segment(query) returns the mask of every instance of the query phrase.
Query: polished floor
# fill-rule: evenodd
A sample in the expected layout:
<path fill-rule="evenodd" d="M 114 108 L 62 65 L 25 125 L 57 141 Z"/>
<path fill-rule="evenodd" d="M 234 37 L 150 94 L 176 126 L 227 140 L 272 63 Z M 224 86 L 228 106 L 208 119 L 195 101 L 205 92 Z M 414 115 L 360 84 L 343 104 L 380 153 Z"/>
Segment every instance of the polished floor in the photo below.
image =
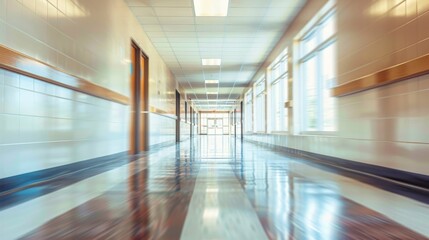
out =
<path fill-rule="evenodd" d="M 249 143 L 243 143 L 228 136 L 196 136 L 192 141 L 154 151 L 139 159 L 78 181 L 58 187 L 53 191 L 16 204 L 0 208 L 0 239 L 306 239 L 322 240 L 349 239 L 429 239 L 429 209 L 427 204 L 367 184 L 323 168 L 298 157 Z"/>

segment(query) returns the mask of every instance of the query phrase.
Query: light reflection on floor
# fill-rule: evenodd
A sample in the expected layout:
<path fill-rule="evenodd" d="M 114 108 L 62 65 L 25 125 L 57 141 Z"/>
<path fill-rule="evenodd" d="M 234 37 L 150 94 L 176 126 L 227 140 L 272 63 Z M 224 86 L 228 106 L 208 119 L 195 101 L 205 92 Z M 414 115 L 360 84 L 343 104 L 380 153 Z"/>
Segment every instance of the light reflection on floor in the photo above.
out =
<path fill-rule="evenodd" d="M 30 232 L 23 230 L 26 234 L 23 239 L 177 239 L 282 239 L 315 239 L 320 240 L 351 239 L 426 239 L 374 210 L 358 203 L 364 196 L 354 195 L 349 193 L 367 192 L 370 186 L 358 183 L 353 180 L 330 173 L 308 164 L 300 158 L 249 143 L 244 143 L 227 135 L 195 137 L 191 140 L 172 147 L 167 147 L 128 165 L 129 176 L 127 181 L 112 185 L 110 189 L 98 196 L 89 199 Z M 69 199 L 80 198 L 93 190 L 94 182 L 88 184 L 83 180 L 79 191 L 67 193 Z M 429 224 L 411 210 L 410 203 L 404 200 L 403 208 L 389 210 L 406 212 L 408 216 L 420 219 L 421 224 Z M 371 193 L 372 200 L 383 201 L 390 193 L 374 188 Z M 10 214 L 8 225 L 30 218 L 36 211 L 29 211 L 26 217 Z M 102 173 L 100 180 L 106 185 L 106 178 L 119 177 Z M 43 211 L 55 211 L 56 207 L 52 206 Z M 419 212 L 425 216 L 426 205 Z M 45 196 L 52 199 L 55 193 Z M 407 226 L 418 229 L 415 225 Z M 400 221 L 399 217 L 394 220 Z"/>

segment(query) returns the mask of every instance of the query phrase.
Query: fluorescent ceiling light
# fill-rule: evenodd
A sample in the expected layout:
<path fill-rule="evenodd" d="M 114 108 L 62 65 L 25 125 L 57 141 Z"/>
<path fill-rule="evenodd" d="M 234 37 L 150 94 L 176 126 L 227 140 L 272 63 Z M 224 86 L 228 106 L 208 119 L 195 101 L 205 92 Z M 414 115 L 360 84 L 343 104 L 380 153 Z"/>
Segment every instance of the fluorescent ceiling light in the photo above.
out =
<path fill-rule="evenodd" d="M 215 193 L 219 192 L 219 189 L 217 188 L 207 188 L 206 191 L 208 193 Z"/>
<path fill-rule="evenodd" d="M 220 66 L 221 64 L 221 59 L 202 59 L 202 65 L 209 66 Z"/>
<path fill-rule="evenodd" d="M 225 99 L 206 99 L 202 100 L 193 100 L 193 102 L 198 103 L 196 102 L 200 103 L 213 102 L 213 101 L 216 102 L 229 103 L 233 104 L 231 103 L 239 103 L 239 101 L 229 101 Z"/>
<path fill-rule="evenodd" d="M 205 80 L 205 84 L 217 84 L 220 82 L 217 80 Z"/>
<path fill-rule="evenodd" d="M 218 94 L 218 92 L 207 92 L 207 95 L 213 95 Z"/>
<path fill-rule="evenodd" d="M 194 0 L 194 5 L 195 15 L 198 16 L 218 16 L 222 17 L 223 16 L 227 16 L 228 12 L 228 10 L 229 0 Z"/>
<path fill-rule="evenodd" d="M 208 108 L 219 107 L 227 108 L 230 107 L 234 107 L 234 105 L 224 105 L 220 104 L 218 105 L 198 105 L 198 107 L 204 107 Z"/>

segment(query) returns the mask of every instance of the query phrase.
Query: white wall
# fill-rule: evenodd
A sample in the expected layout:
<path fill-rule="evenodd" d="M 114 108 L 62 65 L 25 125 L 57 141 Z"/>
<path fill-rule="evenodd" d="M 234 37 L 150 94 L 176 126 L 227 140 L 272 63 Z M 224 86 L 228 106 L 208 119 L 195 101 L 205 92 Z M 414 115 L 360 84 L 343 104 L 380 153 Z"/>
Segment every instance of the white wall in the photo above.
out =
<path fill-rule="evenodd" d="M 175 95 L 176 81 L 129 10 L 123 0 L 0 0 L 0 44 L 35 58 L 58 68 L 67 73 L 78 76 L 129 97 L 130 62 L 129 64 L 131 39 L 135 40 L 149 58 L 150 106 L 171 114 L 175 114 Z M 128 106 L 110 102 L 22 76 L 1 70 L 0 75 L 0 178 L 6 177 L 120 152 L 128 150 L 128 127 L 129 121 Z M 174 125 L 174 119 L 159 116 L 166 125 Z M 157 143 L 169 139 L 153 139 Z M 169 128 L 172 132 L 165 135 L 174 134 L 174 128 Z M 155 124 L 159 120 L 153 120 L 149 124 Z"/>

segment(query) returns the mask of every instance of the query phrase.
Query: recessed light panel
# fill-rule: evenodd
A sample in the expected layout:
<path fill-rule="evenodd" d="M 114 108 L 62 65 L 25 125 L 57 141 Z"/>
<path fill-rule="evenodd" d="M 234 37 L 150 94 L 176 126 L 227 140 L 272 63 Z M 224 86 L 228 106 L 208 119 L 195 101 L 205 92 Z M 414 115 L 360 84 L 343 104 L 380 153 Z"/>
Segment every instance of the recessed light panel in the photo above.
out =
<path fill-rule="evenodd" d="M 194 5 L 195 15 L 198 16 L 221 16 L 219 17 L 227 16 L 228 10 L 229 0 L 194 0 Z"/>
<path fill-rule="evenodd" d="M 217 84 L 220 82 L 217 80 L 205 80 L 205 84 Z"/>
<path fill-rule="evenodd" d="M 218 94 L 218 92 L 207 92 L 207 95 L 214 95 Z"/>
<path fill-rule="evenodd" d="M 221 64 L 221 59 L 202 59 L 202 65 L 207 66 L 220 66 Z"/>

